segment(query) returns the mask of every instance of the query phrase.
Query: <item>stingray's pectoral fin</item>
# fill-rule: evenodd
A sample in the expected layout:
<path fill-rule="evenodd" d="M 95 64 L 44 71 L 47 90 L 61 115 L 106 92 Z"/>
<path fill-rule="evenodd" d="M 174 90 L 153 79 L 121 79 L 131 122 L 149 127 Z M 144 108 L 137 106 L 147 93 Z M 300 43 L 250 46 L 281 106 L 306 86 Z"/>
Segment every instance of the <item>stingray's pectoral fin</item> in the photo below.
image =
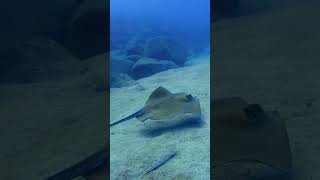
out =
<path fill-rule="evenodd" d="M 111 122 L 110 127 L 117 124 L 130 120 L 134 118 L 136 118 L 141 117 L 144 113 L 145 115 L 144 110 L 145 109 L 142 109 L 138 111 L 120 120 L 112 123 Z"/>

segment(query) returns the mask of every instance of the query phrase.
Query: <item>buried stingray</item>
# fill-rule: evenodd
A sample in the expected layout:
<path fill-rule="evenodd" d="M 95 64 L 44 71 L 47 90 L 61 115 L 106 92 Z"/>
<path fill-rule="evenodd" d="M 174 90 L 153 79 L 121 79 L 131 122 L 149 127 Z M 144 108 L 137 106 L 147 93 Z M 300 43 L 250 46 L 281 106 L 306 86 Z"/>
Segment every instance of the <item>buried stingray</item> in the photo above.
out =
<path fill-rule="evenodd" d="M 156 121 L 177 121 L 189 119 L 197 119 L 201 117 L 201 110 L 199 101 L 191 95 L 183 92 L 179 93 L 172 93 L 166 89 L 160 86 L 154 91 L 153 91 L 142 109 L 118 121 L 111 123 L 110 126 L 112 126 L 132 119 L 136 118 L 142 122 L 148 119 Z"/>

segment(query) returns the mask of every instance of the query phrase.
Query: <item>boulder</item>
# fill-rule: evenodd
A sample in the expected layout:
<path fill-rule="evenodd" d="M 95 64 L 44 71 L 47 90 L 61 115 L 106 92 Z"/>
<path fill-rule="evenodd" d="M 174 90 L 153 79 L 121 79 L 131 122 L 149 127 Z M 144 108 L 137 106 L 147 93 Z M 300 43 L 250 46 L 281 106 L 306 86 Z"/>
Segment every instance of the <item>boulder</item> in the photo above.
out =
<path fill-rule="evenodd" d="M 120 58 L 126 58 L 125 52 L 120 49 L 114 49 L 116 50 L 111 50 L 110 52 L 110 56 L 115 57 L 116 56 Z"/>
<path fill-rule="evenodd" d="M 127 59 L 133 62 L 137 62 L 141 57 L 140 55 L 130 55 L 126 57 Z"/>
<path fill-rule="evenodd" d="M 110 26 L 110 50 L 117 49 L 126 49 L 126 47 L 129 41 L 130 41 L 135 37 L 137 36 L 137 33 L 139 33 L 139 29 L 136 26 L 138 25 L 133 25 L 133 22 L 129 20 L 126 20 L 113 18 L 111 19 L 110 20 L 110 24 L 112 24 L 112 26 Z M 129 32 L 128 30 L 129 28 Z"/>
<path fill-rule="evenodd" d="M 110 89 L 108 88 L 119 88 L 123 87 L 134 86 L 136 85 L 138 89 L 143 89 L 141 85 L 140 85 L 132 78 L 127 74 L 119 72 L 117 72 L 114 70 L 109 73 L 108 74 L 109 64 L 108 62 L 110 57 L 113 57 L 108 53 L 104 53 L 89 58 L 81 62 L 83 66 L 87 68 L 86 72 L 83 73 L 83 77 L 81 78 L 80 79 L 81 86 L 85 88 L 91 89 L 98 92 L 104 92 L 108 90 Z M 114 55 L 118 53 L 119 52 L 112 51 L 114 52 L 109 52 Z"/>
<path fill-rule="evenodd" d="M 129 55 L 142 55 L 144 51 L 144 47 L 145 41 L 137 37 L 136 37 L 132 39 L 127 43 L 127 44 L 125 48 L 126 54 Z"/>
<path fill-rule="evenodd" d="M 134 64 L 134 62 L 130 61 L 126 56 L 122 54 L 122 51 L 112 51 L 109 53 L 104 53 L 93 56 L 84 60 L 82 60 L 83 64 L 87 64 L 87 67 L 95 66 L 94 67 L 93 69 L 100 69 L 99 72 L 103 72 L 104 74 L 107 70 L 112 74 L 122 74 L 120 73 L 128 74 Z M 106 64 L 111 66 L 109 70 L 109 67 L 106 67 Z"/>
<path fill-rule="evenodd" d="M 117 88 L 126 87 L 130 86 L 139 85 L 135 80 L 128 75 L 126 74 L 122 73 L 120 74 L 111 74 L 110 77 L 110 88 Z"/>
<path fill-rule="evenodd" d="M 117 74 L 122 73 L 126 73 L 130 72 L 130 70 L 134 64 L 134 62 L 126 58 L 126 56 L 120 55 L 110 54 L 110 73 Z"/>
<path fill-rule="evenodd" d="M 173 62 L 168 60 L 159 60 L 151 58 L 147 58 L 146 57 L 139 59 L 134 65 L 131 70 L 131 73 L 134 78 L 139 79 L 145 77 L 150 76 L 156 73 L 170 69 L 171 69 L 179 67 Z"/>
<path fill-rule="evenodd" d="M 157 36 L 159 37 L 152 38 L 148 40 L 147 40 L 144 51 L 144 55 L 147 57 L 153 58 L 161 60 L 167 60 L 169 59 L 179 66 L 183 66 L 186 60 L 187 62 L 188 53 L 186 49 L 186 48 L 176 41 L 166 36 Z"/>

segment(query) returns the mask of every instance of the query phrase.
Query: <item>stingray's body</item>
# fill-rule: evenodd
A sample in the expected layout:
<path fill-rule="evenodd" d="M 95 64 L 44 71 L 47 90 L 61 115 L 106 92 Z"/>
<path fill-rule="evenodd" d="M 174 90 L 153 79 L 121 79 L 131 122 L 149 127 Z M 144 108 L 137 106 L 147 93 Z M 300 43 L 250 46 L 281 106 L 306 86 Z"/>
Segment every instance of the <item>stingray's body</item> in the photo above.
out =
<path fill-rule="evenodd" d="M 163 87 L 159 87 L 154 91 L 152 93 L 145 104 L 143 108 L 136 112 L 122 119 L 109 125 L 111 126 L 136 118 L 143 122 L 148 119 L 156 121 L 177 121 L 185 119 L 201 118 L 201 110 L 199 101 L 195 98 L 188 94 L 183 92 L 181 93 L 172 93 Z"/>

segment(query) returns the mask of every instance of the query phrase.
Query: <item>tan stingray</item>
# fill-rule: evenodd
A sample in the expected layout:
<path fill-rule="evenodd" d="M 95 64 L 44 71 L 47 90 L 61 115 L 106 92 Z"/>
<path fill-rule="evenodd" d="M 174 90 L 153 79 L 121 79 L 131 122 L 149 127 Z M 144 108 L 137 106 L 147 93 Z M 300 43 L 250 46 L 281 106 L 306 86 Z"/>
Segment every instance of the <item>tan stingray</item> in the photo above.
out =
<path fill-rule="evenodd" d="M 199 101 L 191 95 L 183 92 L 179 93 L 172 93 L 166 89 L 160 86 L 156 90 L 152 92 L 150 96 L 146 102 L 143 108 L 136 112 L 120 120 L 110 124 L 112 126 L 126 121 L 131 119 L 136 118 L 143 122 L 148 119 L 158 121 L 171 121 L 187 119 L 200 118 L 201 116 L 201 110 Z"/>

